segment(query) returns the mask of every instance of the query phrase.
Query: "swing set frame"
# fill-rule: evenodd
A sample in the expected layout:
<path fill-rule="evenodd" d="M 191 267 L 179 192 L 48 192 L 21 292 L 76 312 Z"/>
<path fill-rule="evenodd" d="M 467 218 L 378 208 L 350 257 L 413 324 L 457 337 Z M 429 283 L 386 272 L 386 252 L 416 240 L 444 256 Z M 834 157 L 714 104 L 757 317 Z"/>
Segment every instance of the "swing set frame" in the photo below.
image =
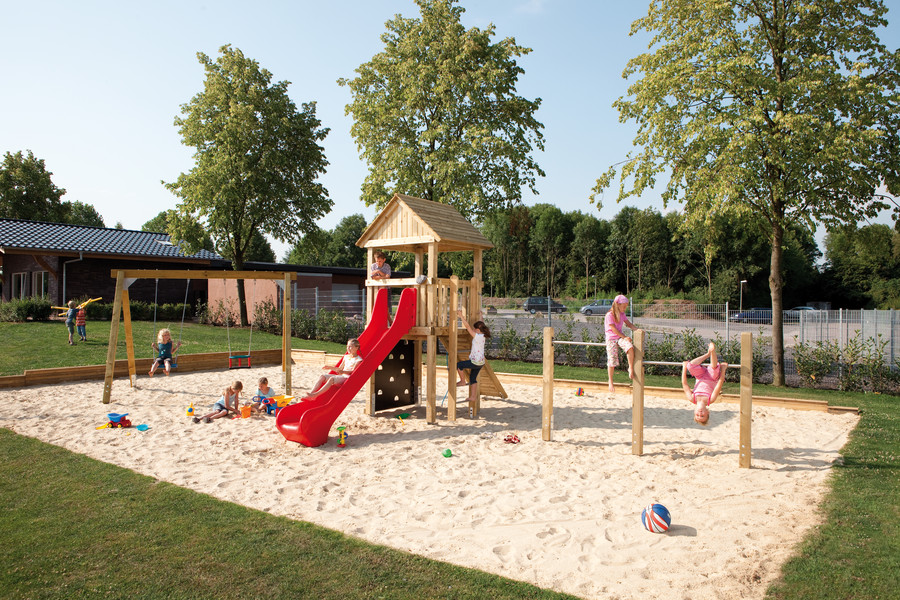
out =
<path fill-rule="evenodd" d="M 129 269 L 125 270 L 113 269 L 110 274 L 116 281 L 115 296 L 113 306 L 103 392 L 102 403 L 106 404 L 110 403 L 115 367 L 116 348 L 118 342 L 120 315 L 124 324 L 127 357 L 130 383 L 133 388 L 136 380 L 136 371 L 128 289 L 132 283 L 138 279 L 191 279 L 196 280 L 229 279 L 266 280 L 283 281 L 284 313 L 282 348 L 282 368 L 285 379 L 285 394 L 291 394 L 291 375 L 290 362 L 291 348 L 290 339 L 291 323 L 290 319 L 291 295 L 291 282 L 296 280 L 298 274 L 291 272 L 182 270 Z"/>

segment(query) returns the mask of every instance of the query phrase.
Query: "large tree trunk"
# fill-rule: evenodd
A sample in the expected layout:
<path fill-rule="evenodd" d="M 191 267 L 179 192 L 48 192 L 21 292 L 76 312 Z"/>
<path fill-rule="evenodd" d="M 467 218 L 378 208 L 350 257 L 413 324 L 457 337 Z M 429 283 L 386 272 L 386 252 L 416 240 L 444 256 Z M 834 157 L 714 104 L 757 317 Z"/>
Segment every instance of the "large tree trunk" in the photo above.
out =
<path fill-rule="evenodd" d="M 772 345 L 773 367 L 773 386 L 784 386 L 784 354 L 783 331 L 783 301 L 782 262 L 783 252 L 782 248 L 784 233 L 783 226 L 778 221 L 773 225 L 772 242 L 772 248 L 769 279 L 772 305 Z"/>
<path fill-rule="evenodd" d="M 241 326 L 245 328 L 248 324 L 248 322 L 245 287 L 243 278 L 236 281 L 237 285 L 237 289 L 239 308 L 239 317 Z M 243 271 L 243 262 L 242 257 L 238 257 L 236 256 L 233 261 L 233 267 L 235 271 Z"/>

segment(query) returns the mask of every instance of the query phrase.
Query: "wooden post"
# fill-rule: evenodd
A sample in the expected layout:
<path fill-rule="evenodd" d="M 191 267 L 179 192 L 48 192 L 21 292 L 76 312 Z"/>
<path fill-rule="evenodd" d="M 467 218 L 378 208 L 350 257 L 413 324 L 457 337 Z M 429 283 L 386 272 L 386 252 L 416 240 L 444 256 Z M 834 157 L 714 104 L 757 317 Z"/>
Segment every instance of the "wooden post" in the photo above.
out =
<path fill-rule="evenodd" d="M 454 274 L 450 279 L 448 319 L 447 375 L 448 395 L 448 408 L 447 419 L 452 422 L 456 420 L 457 390 L 456 379 L 457 375 L 455 367 L 458 356 L 458 326 L 457 321 L 459 278 Z"/>
<path fill-rule="evenodd" d="M 643 454 L 644 396 L 644 356 L 645 334 L 644 330 L 633 330 L 634 346 L 634 367 L 635 375 L 632 381 L 632 394 L 633 398 L 632 417 L 632 454 L 639 456 Z"/>
<path fill-rule="evenodd" d="M 543 328 L 543 391 L 542 414 L 542 437 L 543 441 L 552 441 L 553 415 L 553 399 L 554 357 L 553 340 L 554 330 L 551 326 Z"/>
<path fill-rule="evenodd" d="M 292 301 L 292 292 L 291 288 L 292 282 L 289 274 L 285 273 L 284 277 L 283 308 L 283 369 L 285 394 L 290 396 L 292 388 L 292 359 L 291 355 Z"/>
<path fill-rule="evenodd" d="M 375 375 L 373 374 L 365 384 L 365 406 L 364 411 L 367 416 L 374 416 L 375 412 L 375 382 L 374 384 Z M 373 311 L 375 298 L 379 290 L 374 287 L 366 285 L 366 324 L 371 323 L 373 316 Z M 375 262 L 374 255 L 375 250 L 371 247 L 367 249 L 366 278 L 367 283 L 370 276 L 369 268 Z M 390 306 L 388 306 L 388 313 L 390 313 Z"/>
<path fill-rule="evenodd" d="M 102 402 L 107 405 L 110 401 L 113 382 L 116 353 L 118 338 L 120 316 L 122 309 L 122 301 L 124 286 L 125 275 L 123 271 L 118 271 L 116 277 L 116 284 L 113 309 L 110 327 L 110 332 Z"/>
<path fill-rule="evenodd" d="M 427 287 L 427 300 L 426 319 L 429 330 L 427 337 L 427 373 L 426 422 L 432 424 L 436 422 L 436 376 L 437 342 L 436 328 L 437 324 L 436 304 L 437 300 L 437 285 L 436 281 L 438 269 L 437 243 L 430 243 L 428 249 L 428 271 L 427 275 L 431 281 Z"/>
<path fill-rule="evenodd" d="M 752 401 L 753 358 L 752 332 L 742 332 L 741 337 L 740 397 L 740 441 L 739 468 L 751 468 L 751 443 Z"/>
<path fill-rule="evenodd" d="M 423 365 L 422 362 L 423 355 L 422 348 L 423 343 L 421 339 L 415 339 L 414 344 L 414 385 L 416 405 L 422 404 Z M 425 306 L 426 302 L 425 297 L 427 286 L 420 284 L 417 288 L 417 294 L 416 327 L 422 327 L 426 326 L 426 313 Z M 416 248 L 415 259 L 414 274 L 416 278 L 423 275 L 424 261 L 424 251 Z"/>
<path fill-rule="evenodd" d="M 484 316 L 482 312 L 483 260 L 483 250 L 479 248 L 473 250 L 473 277 L 470 283 L 469 292 L 469 299 L 470 303 L 468 316 L 471 323 L 477 318 L 483 320 Z M 475 388 L 475 393 L 471 408 L 473 417 L 477 417 L 480 411 L 481 398 L 480 385 Z"/>
<path fill-rule="evenodd" d="M 130 311 L 130 301 L 128 289 L 123 289 L 122 294 L 122 306 L 125 334 L 126 348 L 130 385 L 133 389 L 136 383 L 136 370 L 131 318 Z"/>

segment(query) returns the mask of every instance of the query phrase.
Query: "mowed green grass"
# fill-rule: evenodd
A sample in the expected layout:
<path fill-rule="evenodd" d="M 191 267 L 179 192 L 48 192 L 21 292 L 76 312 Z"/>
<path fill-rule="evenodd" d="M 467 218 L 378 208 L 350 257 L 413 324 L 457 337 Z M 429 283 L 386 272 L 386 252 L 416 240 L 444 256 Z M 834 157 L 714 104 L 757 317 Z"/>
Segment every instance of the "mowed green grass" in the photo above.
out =
<path fill-rule="evenodd" d="M 0 588 L 0 598 L 47 598 L 92 597 L 193 598 L 268 597 L 311 598 L 566 598 L 493 576 L 370 545 L 341 534 L 228 504 L 0 430 Z M 900 587 L 900 397 L 754 385 L 755 394 L 827 400 L 831 405 L 860 407 L 861 419 L 843 452 L 843 462 L 834 466 L 828 494 L 819 510 L 822 524 L 810 532 L 766 597 L 779 600 L 898 599 Z M 68 349 L 62 324 L 0 324 L 0 332 L 20 374 L 25 368 L 103 363 L 106 355 L 106 341 L 98 342 L 100 360 L 89 349 L 82 355 L 64 355 Z M 221 351 L 224 329 L 185 325 L 198 352 Z M 605 381 L 606 370 L 556 366 L 555 377 Z M 66 363 L 55 357 L 23 368 L 24 344 L 45 349 L 34 356 L 63 353 Z M 540 373 L 540 365 L 491 361 L 495 371 Z M 294 339 L 293 346 L 342 352 L 342 345 Z M 280 337 L 253 333 L 254 347 L 280 348 Z M 647 385 L 681 386 L 677 377 L 647 376 Z M 152 322 L 142 334 L 152 340 Z M 267 560 L 253 564 L 261 552 Z M 625 374 L 617 374 L 617 381 L 626 382 Z"/>

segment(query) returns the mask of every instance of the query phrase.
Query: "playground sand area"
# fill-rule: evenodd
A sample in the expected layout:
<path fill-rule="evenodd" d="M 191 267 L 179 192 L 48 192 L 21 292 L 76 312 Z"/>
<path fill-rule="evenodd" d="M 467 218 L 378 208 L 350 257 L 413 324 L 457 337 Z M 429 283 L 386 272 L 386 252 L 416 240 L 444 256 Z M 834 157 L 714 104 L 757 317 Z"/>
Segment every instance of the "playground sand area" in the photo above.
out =
<path fill-rule="evenodd" d="M 184 413 L 191 401 L 199 415 L 207 413 L 230 380 L 240 379 L 251 396 L 261 375 L 280 390 L 281 368 L 267 368 L 140 377 L 135 390 L 122 378 L 114 382 L 111 405 L 101 404 L 103 382 L 85 382 L 0 391 L 3 406 L 0 427 L 230 502 L 327 527 L 375 543 L 591 599 L 710 599 L 761 598 L 798 542 L 823 518 L 818 506 L 826 490 L 827 477 L 858 416 L 755 406 L 753 413 L 753 468 L 738 469 L 738 404 L 714 404 L 709 428 L 694 425 L 689 402 L 648 396 L 645 400 L 644 457 L 631 455 L 631 397 L 627 392 L 577 395 L 571 390 L 557 389 L 554 399 L 554 442 L 541 441 L 541 387 L 507 384 L 508 400 L 484 399 L 479 419 L 446 422 L 446 407 L 438 407 L 438 424 L 426 425 L 424 405 L 365 416 L 361 391 L 336 422 L 326 445 L 312 449 L 283 439 L 270 415 L 195 424 Z M 641 527 L 641 509 L 650 502 L 663 503 L 672 513 L 672 526 L 667 534 L 653 534 Z M 150 429 L 97 429 L 110 413 L 127 413 L 133 425 L 146 424 Z M 296 365 L 292 372 L 295 392 L 308 389 L 321 371 Z M 347 427 L 347 448 L 337 448 L 337 426 Z M 443 377 L 438 384 L 438 405 L 447 385 Z M 518 435 L 519 443 L 505 443 L 507 434 Z"/>

